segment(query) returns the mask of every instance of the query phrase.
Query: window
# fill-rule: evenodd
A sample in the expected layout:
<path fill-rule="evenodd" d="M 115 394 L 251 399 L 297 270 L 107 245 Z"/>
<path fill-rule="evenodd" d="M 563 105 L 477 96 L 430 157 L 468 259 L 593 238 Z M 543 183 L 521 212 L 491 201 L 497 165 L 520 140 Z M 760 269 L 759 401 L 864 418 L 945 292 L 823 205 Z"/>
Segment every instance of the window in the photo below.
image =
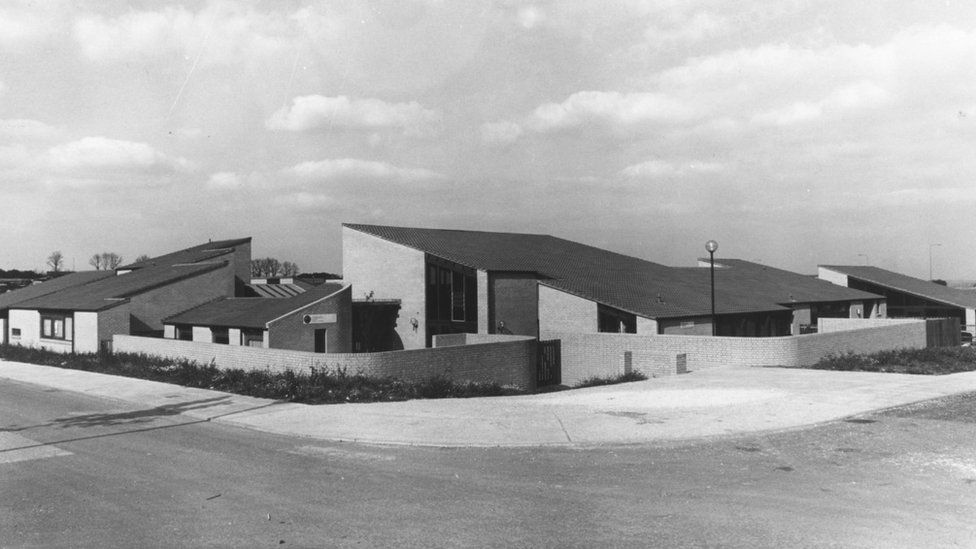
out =
<path fill-rule="evenodd" d="M 19 328 L 12 328 L 11 331 L 11 336 L 14 337 L 20 337 L 21 335 L 21 329 Z"/>
<path fill-rule="evenodd" d="M 598 303 L 598 331 L 604 333 L 636 333 L 636 315 L 615 309 Z"/>
<path fill-rule="evenodd" d="M 452 315 L 451 319 L 454 321 L 465 321 L 465 299 L 466 295 L 465 288 L 465 276 L 459 272 L 452 272 Z"/>
<path fill-rule="evenodd" d="M 257 330 L 249 329 L 242 332 L 242 342 L 244 346 L 255 347 L 263 347 L 264 338 L 264 334 L 263 330 Z"/>
<path fill-rule="evenodd" d="M 72 340 L 73 326 L 73 317 L 63 314 L 41 313 L 41 337 L 47 339 L 68 340 Z"/>
<path fill-rule="evenodd" d="M 211 328 L 212 340 L 213 343 L 222 344 L 229 344 L 229 335 L 228 328 L 224 327 L 215 327 Z"/>
<path fill-rule="evenodd" d="M 176 326 L 175 331 L 176 339 L 186 341 L 192 341 L 192 328 L 189 326 Z"/>

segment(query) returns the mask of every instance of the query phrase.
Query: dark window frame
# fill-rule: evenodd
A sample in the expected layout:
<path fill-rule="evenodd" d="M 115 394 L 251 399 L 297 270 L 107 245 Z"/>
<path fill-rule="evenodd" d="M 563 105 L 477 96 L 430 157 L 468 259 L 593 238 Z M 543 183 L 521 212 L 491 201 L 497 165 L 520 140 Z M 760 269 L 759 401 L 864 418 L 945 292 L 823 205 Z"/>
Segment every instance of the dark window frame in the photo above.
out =
<path fill-rule="evenodd" d="M 47 312 L 40 312 L 40 335 L 41 339 L 61 341 L 73 341 L 73 333 L 74 325 L 72 313 Z M 58 326 L 60 326 L 60 335 L 58 332 Z"/>

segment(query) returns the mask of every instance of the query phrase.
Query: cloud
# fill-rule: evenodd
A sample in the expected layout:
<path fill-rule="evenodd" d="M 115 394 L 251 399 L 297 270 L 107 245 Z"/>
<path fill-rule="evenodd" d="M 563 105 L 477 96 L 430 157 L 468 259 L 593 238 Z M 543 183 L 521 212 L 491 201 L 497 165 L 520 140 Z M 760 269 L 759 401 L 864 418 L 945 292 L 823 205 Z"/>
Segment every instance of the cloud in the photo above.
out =
<path fill-rule="evenodd" d="M 515 141 L 525 132 L 519 123 L 508 121 L 501 121 L 492 123 L 485 123 L 481 125 L 481 131 L 482 141 L 488 144 L 507 144 Z"/>
<path fill-rule="evenodd" d="M 409 135 L 419 135 L 430 133 L 442 118 L 438 111 L 426 109 L 416 102 L 402 103 L 388 103 L 374 98 L 352 99 L 345 96 L 329 97 L 318 95 L 295 97 L 291 106 L 282 108 L 271 116 L 266 124 L 269 129 L 296 131 L 339 129 L 367 130 L 372 131 L 386 129 L 400 130 Z"/>
<path fill-rule="evenodd" d="M 211 2 L 196 13 L 181 6 L 163 8 L 157 11 L 131 11 L 116 18 L 107 18 L 100 15 L 88 15 L 78 18 L 74 23 L 73 34 L 84 55 L 93 61 L 106 62 L 124 61 L 133 57 L 155 57 L 177 52 L 188 58 L 201 54 L 202 63 L 226 63 L 246 61 L 278 51 L 291 43 L 295 28 L 286 15 L 272 12 L 261 12 L 230 2 Z"/>
<path fill-rule="evenodd" d="M 168 173 L 190 169 L 191 165 L 186 159 L 169 156 L 144 143 L 110 139 L 102 137 L 86 137 L 79 140 L 56 146 L 48 150 L 47 155 L 50 166 L 57 172 L 72 172 L 76 171 L 87 172 L 124 173 L 138 172 L 151 173 Z"/>
<path fill-rule="evenodd" d="M 725 34 L 730 31 L 732 27 L 728 20 L 723 17 L 706 12 L 698 12 L 688 17 L 683 14 L 673 14 L 670 21 L 656 21 L 646 30 L 644 35 L 648 45 L 658 48 L 676 46 L 689 43 L 696 43 L 708 38 Z"/>
<path fill-rule="evenodd" d="M 288 172 L 304 180 L 319 180 L 360 179 L 397 181 L 408 183 L 436 182 L 445 179 L 443 175 L 430 170 L 418 168 L 401 168 L 382 162 L 348 158 L 304 162 L 287 169 Z"/>
<path fill-rule="evenodd" d="M 0 119 L 0 139 L 29 140 L 38 140 L 55 138 L 63 134 L 63 130 L 36 120 L 26 119 Z"/>
<path fill-rule="evenodd" d="M 57 12 L 64 9 L 64 6 L 57 6 L 53 1 L 50 6 L 43 5 L 35 6 L 24 4 L 19 8 L 15 6 L 6 5 L 0 8 L 0 48 L 6 52 L 23 52 L 45 39 L 50 38 L 57 31 L 59 26 L 55 16 Z"/>
<path fill-rule="evenodd" d="M 231 172 L 218 172 L 211 175 L 208 179 L 206 186 L 211 189 L 234 189 L 239 187 L 244 183 L 238 174 Z"/>
<path fill-rule="evenodd" d="M 682 177 L 697 174 L 707 174 L 725 171 L 727 167 L 723 164 L 717 163 L 700 162 L 676 163 L 659 160 L 650 160 L 637 164 L 631 165 L 620 171 L 620 175 L 629 179 L 653 179 Z"/>
<path fill-rule="evenodd" d="M 623 127 L 649 123 L 678 121 L 692 119 L 699 114 L 675 98 L 667 95 L 653 92 L 643 93 L 623 93 L 611 91 L 582 91 L 573 94 L 560 103 L 549 103 L 538 106 L 527 119 L 526 124 L 535 131 L 540 132 L 560 130 L 590 124 L 602 124 L 613 127 Z"/>

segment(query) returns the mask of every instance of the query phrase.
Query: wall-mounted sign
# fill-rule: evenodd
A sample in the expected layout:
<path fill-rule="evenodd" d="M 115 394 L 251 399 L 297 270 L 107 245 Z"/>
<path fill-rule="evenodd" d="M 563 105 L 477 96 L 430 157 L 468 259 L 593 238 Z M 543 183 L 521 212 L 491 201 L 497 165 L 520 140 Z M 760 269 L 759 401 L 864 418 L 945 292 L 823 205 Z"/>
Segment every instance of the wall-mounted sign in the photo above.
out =
<path fill-rule="evenodd" d="M 332 313 L 333 314 L 307 314 L 303 316 L 303 324 L 323 324 L 334 323 L 338 320 L 336 314 Z"/>

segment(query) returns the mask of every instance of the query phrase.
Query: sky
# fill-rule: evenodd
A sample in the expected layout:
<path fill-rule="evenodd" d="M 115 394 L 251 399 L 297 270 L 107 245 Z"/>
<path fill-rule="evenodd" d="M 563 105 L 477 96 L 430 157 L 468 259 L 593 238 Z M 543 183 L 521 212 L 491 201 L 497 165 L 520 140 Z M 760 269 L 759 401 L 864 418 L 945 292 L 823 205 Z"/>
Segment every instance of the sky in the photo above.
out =
<path fill-rule="evenodd" d="M 716 258 L 735 257 L 811 274 L 818 264 L 870 264 L 925 278 L 949 279 L 976 278 L 973 222 L 976 217 L 976 3 L 929 0 L 553 1 L 463 0 L 108 2 L 2 0 L 0 9 L 0 268 L 44 269 L 48 254 L 60 249 L 69 268 L 87 269 L 90 255 L 111 250 L 129 261 L 219 239 L 253 236 L 253 256 L 293 261 L 305 271 L 341 271 L 341 222 L 550 234 L 669 265 L 693 266 L 710 238 L 720 243 Z"/>

